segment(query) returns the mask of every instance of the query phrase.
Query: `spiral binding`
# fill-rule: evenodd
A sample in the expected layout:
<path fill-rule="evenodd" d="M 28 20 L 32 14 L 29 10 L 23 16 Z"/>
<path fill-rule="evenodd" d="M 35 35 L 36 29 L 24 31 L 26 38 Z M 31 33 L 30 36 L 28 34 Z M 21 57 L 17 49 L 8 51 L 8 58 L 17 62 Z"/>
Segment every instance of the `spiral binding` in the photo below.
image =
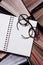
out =
<path fill-rule="evenodd" d="M 11 16 L 10 19 L 7 32 L 5 41 L 4 45 L 4 49 L 2 50 L 7 51 L 8 45 L 9 40 L 12 28 L 14 17 L 15 16 Z"/>

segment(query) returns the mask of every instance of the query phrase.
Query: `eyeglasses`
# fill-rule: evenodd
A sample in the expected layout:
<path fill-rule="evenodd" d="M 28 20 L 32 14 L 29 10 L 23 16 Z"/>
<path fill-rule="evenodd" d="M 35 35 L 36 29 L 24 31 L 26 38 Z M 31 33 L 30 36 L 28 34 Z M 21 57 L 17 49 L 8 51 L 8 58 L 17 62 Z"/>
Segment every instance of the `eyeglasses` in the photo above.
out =
<path fill-rule="evenodd" d="M 24 35 L 20 35 L 25 39 L 32 38 L 34 38 L 33 33 L 34 35 L 34 32 L 36 37 L 39 33 L 39 30 L 36 34 L 36 29 L 35 31 L 36 27 L 32 27 L 34 26 L 28 21 L 31 20 L 32 20 L 32 16 L 29 16 L 25 14 L 21 14 L 18 19 L 17 26 L 17 30 L 19 30 L 19 28 L 18 24 L 20 24 L 20 25 L 25 27 L 30 25 L 31 26 L 29 30 L 28 31 L 28 35 L 30 36 L 26 37 Z M 21 21 L 26 21 L 24 23 Z"/>

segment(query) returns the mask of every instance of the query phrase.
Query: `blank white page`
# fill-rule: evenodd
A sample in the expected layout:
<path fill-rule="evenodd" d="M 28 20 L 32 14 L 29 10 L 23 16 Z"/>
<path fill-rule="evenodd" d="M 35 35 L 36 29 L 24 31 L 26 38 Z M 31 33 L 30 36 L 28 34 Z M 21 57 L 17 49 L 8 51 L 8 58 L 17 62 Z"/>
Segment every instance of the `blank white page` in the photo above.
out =
<path fill-rule="evenodd" d="M 10 18 L 10 16 L 3 14 L 0 13 L 0 50 L 3 50 L 5 41 L 6 36 L 8 27 L 9 22 Z"/>
<path fill-rule="evenodd" d="M 12 29 L 9 42 L 7 52 L 9 52 L 17 54 L 26 56 L 30 56 L 31 51 L 33 42 L 33 39 L 31 38 L 27 39 L 23 39 L 21 35 L 28 36 L 28 31 L 30 27 L 31 26 L 24 27 L 19 24 L 19 31 L 17 30 L 17 26 L 18 18 L 15 18 L 14 20 Z M 37 23 L 36 21 L 30 20 L 28 21 L 30 21 L 32 25 L 36 27 Z"/>

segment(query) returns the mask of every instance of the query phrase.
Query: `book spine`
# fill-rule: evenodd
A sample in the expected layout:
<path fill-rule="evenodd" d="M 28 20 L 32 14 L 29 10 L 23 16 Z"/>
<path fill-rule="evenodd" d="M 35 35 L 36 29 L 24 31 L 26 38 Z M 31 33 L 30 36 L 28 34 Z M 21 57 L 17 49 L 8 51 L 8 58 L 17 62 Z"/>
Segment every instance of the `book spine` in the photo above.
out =
<path fill-rule="evenodd" d="M 35 60 L 37 65 L 41 65 L 41 64 L 37 58 L 36 57 L 34 53 L 32 51 L 32 56 L 33 56 Z"/>
<path fill-rule="evenodd" d="M 14 16 L 11 16 L 10 19 L 7 32 L 5 41 L 4 45 L 4 49 L 2 50 L 7 51 L 9 40 L 12 28 L 13 24 Z"/>

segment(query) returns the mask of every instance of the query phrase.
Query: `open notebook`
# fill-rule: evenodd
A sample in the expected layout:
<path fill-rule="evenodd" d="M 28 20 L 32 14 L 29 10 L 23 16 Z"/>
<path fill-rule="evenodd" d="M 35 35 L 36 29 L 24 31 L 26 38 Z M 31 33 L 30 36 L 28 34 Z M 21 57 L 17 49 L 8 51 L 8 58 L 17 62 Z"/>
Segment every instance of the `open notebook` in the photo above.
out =
<path fill-rule="evenodd" d="M 30 56 L 31 50 L 32 48 L 33 41 L 34 39 L 30 37 L 29 39 L 24 39 L 24 38 L 23 39 L 21 35 L 28 36 L 28 30 L 29 30 L 30 26 L 26 26 L 26 27 L 24 27 L 19 24 L 19 31 L 17 30 L 17 22 L 18 22 L 18 17 L 11 16 L 3 14 L 0 13 L 0 51 L 10 52 L 10 53 L 19 54 L 19 55 L 23 55 L 23 56 Z M 37 21 L 29 20 L 30 23 L 32 24 L 33 27 L 36 27 L 37 24 Z M 33 34 L 33 36 L 36 34 Z M 33 32 L 34 33 L 34 32 Z"/>

